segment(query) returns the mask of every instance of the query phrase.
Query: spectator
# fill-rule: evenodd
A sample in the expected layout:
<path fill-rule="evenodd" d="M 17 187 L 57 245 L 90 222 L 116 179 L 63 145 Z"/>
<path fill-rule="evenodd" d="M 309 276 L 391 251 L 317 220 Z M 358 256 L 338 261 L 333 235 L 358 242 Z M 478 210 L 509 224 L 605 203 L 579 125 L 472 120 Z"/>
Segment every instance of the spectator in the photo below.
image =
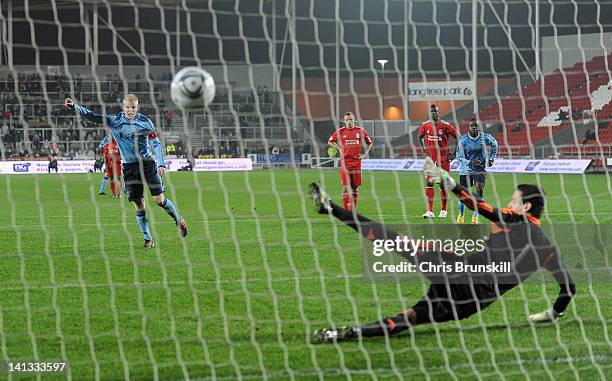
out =
<path fill-rule="evenodd" d="M 175 145 L 171 143 L 166 145 L 166 154 L 169 155 L 174 155 L 176 151 Z"/>
<path fill-rule="evenodd" d="M 555 121 L 565 121 L 569 120 L 569 112 L 566 111 L 562 109 L 560 109 L 558 113 L 558 119 L 555 119 Z"/>
<path fill-rule="evenodd" d="M 169 129 L 172 125 L 173 116 L 173 112 L 172 110 L 168 110 L 166 114 L 167 122 L 167 126 Z"/>
<path fill-rule="evenodd" d="M 176 153 L 174 153 L 178 156 L 181 156 L 185 154 L 184 149 L 184 148 L 181 142 L 180 141 L 176 143 Z"/>
<path fill-rule="evenodd" d="M 37 151 L 40 151 L 42 144 L 38 135 L 39 134 L 34 134 L 31 141 L 32 148 Z"/>
<path fill-rule="evenodd" d="M 48 173 L 51 173 L 51 170 L 54 169 L 57 174 L 58 172 L 58 162 L 55 156 L 49 156 L 48 158 L 49 162 L 48 167 Z"/>
<path fill-rule="evenodd" d="M 588 143 L 587 142 L 590 140 L 594 140 L 595 138 L 596 137 L 594 131 L 593 133 L 590 129 L 586 131 L 584 138 L 582 142 L 583 145 Z"/>
<path fill-rule="evenodd" d="M 193 171 L 193 169 L 195 162 L 193 159 L 188 159 L 187 161 L 187 165 L 182 167 L 177 170 L 179 171 Z"/>

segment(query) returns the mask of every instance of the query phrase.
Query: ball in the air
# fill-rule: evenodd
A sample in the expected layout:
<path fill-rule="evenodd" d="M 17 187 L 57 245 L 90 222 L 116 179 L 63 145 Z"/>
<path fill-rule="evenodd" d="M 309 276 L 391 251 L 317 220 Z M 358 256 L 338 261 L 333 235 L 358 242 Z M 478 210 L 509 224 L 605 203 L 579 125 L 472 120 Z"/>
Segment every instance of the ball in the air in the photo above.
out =
<path fill-rule="evenodd" d="M 197 67 L 187 67 L 176 73 L 171 84 L 171 97 L 176 106 L 182 109 L 194 109 L 206 107 L 213 99 L 215 95 L 215 85 L 213 77 L 206 71 Z"/>

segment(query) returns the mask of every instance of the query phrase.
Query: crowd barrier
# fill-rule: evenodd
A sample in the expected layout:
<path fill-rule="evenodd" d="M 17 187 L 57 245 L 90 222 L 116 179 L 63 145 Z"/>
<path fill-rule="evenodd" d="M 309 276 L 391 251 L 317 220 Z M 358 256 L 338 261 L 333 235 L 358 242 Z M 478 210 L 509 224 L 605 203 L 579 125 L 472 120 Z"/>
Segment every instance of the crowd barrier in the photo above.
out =
<path fill-rule="evenodd" d="M 528 173 L 579 174 L 584 173 L 591 162 L 591 159 L 544 159 L 540 160 L 518 159 L 497 159 L 491 167 L 487 168 L 487 172 L 498 173 Z M 195 159 L 195 166 L 191 169 L 198 172 L 231 171 L 249 171 L 253 169 L 253 160 L 249 158 L 222 158 L 218 159 Z M 413 171 L 422 171 L 424 159 L 364 159 L 362 163 L 362 170 Z M 48 161 L 1 161 L 0 166 L 0 174 L 37 174 L 48 173 Z M 94 160 L 59 160 L 58 165 L 58 173 L 86 173 L 94 170 Z M 188 167 L 188 159 L 169 159 L 166 163 L 168 171 L 174 172 Z M 451 163 L 451 171 L 459 171 L 459 163 L 455 159 Z"/>
<path fill-rule="evenodd" d="M 191 170 L 199 172 L 232 171 L 248 171 L 252 170 L 252 161 L 247 158 L 228 158 L 224 159 L 195 159 L 195 165 Z M 0 161 L 0 174 L 39 174 L 48 173 L 49 161 L 42 161 Z M 86 173 L 94 170 L 94 160 L 58 160 L 58 173 Z M 189 163 L 187 159 L 170 159 L 166 161 L 167 169 L 172 172 L 187 168 Z M 51 171 L 55 174 L 55 169 Z"/>
<path fill-rule="evenodd" d="M 487 172 L 498 173 L 535 173 L 542 174 L 546 173 L 561 174 L 583 174 L 591 162 L 591 159 L 543 159 L 539 160 L 521 159 L 500 159 L 494 161 L 493 165 L 487 169 Z M 423 159 L 367 159 L 362 161 L 362 170 L 383 170 L 406 171 L 421 171 L 425 160 Z M 459 171 L 459 163 L 456 159 L 451 162 L 451 171 Z"/>

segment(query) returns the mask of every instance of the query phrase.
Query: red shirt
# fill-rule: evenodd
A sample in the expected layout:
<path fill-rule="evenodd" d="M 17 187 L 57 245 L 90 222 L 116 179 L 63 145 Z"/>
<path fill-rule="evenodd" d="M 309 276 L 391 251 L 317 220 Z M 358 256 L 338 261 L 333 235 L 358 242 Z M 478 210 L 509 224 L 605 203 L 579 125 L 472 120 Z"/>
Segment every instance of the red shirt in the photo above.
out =
<path fill-rule="evenodd" d="M 121 163 L 121 159 L 119 149 L 118 149 L 116 141 L 114 139 L 104 145 L 104 157 L 106 162 L 112 161 L 112 162 L 116 164 L 120 164 Z"/>
<path fill-rule="evenodd" d="M 352 128 L 343 127 L 335 131 L 328 140 L 329 143 L 335 143 L 342 147 L 342 153 L 341 160 L 342 164 L 348 168 L 352 167 L 357 168 L 361 168 L 361 160 L 359 156 L 362 152 L 362 145 L 364 141 L 368 145 L 372 144 L 372 141 L 365 129 L 356 126 Z"/>
<path fill-rule="evenodd" d="M 422 123 L 419 130 L 419 138 L 425 138 L 425 146 L 428 152 L 428 155 L 435 161 L 441 161 L 446 160 L 449 156 L 449 149 L 448 144 L 450 136 L 451 137 L 456 139 L 457 133 L 457 129 L 451 124 L 442 120 L 438 120 L 434 125 L 429 121 Z"/>

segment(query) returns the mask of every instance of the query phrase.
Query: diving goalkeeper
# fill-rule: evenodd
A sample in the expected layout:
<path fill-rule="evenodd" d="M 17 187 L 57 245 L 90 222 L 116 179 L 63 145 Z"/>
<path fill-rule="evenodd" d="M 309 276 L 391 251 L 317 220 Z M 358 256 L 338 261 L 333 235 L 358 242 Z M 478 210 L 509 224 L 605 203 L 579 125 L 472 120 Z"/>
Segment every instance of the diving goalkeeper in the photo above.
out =
<path fill-rule="evenodd" d="M 531 315 L 527 318 L 534 323 L 551 322 L 562 316 L 576 291 L 573 281 L 561 262 L 556 249 L 549 241 L 540 227 L 540 219 L 545 203 L 545 194 L 539 186 L 522 184 L 518 186 L 506 208 L 495 208 L 481 200 L 460 185 L 444 170 L 436 166 L 432 160 L 427 158 L 423 171 L 434 183 L 438 183 L 451 190 L 469 209 L 476 210 L 484 217 L 492 221 L 490 238 L 486 241 L 485 250 L 461 258 L 469 263 L 478 264 L 497 262 L 510 262 L 512 271 L 500 277 L 482 278 L 478 281 L 463 283 L 450 283 L 447 276 L 444 283 L 433 280 L 435 275 L 425 274 L 432 282 L 426 295 L 411 308 L 396 315 L 362 326 L 353 326 L 338 328 L 326 328 L 315 331 L 313 338 L 314 342 L 335 342 L 365 337 L 393 335 L 420 324 L 464 319 L 487 308 L 504 294 L 515 287 L 541 268 L 548 269 L 561 288 L 553 307 L 542 312 Z M 322 189 L 313 183 L 309 188 L 320 214 L 331 214 L 370 240 L 378 239 L 395 240 L 398 234 L 375 222 L 357 213 L 347 211 L 332 202 Z M 403 257 L 413 262 L 419 261 L 427 254 L 435 261 L 452 261 L 453 254 L 440 252 L 417 252 L 417 255 Z M 483 283 L 482 279 L 491 279 Z"/>

